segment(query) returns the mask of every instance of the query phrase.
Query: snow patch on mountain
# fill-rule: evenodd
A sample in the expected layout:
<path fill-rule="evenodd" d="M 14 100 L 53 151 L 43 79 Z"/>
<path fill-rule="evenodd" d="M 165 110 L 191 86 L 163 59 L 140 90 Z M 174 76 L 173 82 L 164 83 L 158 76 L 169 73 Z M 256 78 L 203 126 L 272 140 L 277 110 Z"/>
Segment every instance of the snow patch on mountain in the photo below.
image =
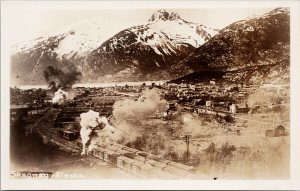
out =
<path fill-rule="evenodd" d="M 169 13 L 164 10 L 159 10 L 152 15 L 147 26 L 151 29 L 155 31 L 159 31 L 169 37 L 170 40 L 177 44 L 189 44 L 196 48 L 200 47 L 203 44 L 217 33 L 217 30 L 196 23 L 188 22 L 184 20 L 176 13 Z"/>
<path fill-rule="evenodd" d="M 70 57 L 76 54 L 83 56 L 90 52 L 92 50 L 98 47 L 103 41 L 106 38 L 101 35 L 102 30 L 97 23 L 88 20 L 84 20 L 80 25 L 74 25 L 69 28 L 65 38 L 59 43 L 58 47 L 53 50 L 58 54 L 59 57 L 66 55 Z"/>
<path fill-rule="evenodd" d="M 170 13 L 164 10 L 160 10 L 153 13 L 146 25 L 142 25 L 129 28 L 128 30 L 136 35 L 136 43 L 140 43 L 144 45 L 149 46 L 153 49 L 155 53 L 162 56 L 176 54 L 179 49 L 184 46 L 186 47 L 191 46 L 195 48 L 198 48 L 216 34 L 217 34 L 217 30 L 195 23 L 188 22 L 184 20 L 176 13 Z"/>

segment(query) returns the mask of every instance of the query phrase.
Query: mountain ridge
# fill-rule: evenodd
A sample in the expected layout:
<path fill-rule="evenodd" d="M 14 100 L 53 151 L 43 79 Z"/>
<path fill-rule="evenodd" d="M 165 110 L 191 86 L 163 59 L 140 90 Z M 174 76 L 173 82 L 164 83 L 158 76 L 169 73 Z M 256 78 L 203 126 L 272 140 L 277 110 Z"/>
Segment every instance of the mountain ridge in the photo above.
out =
<path fill-rule="evenodd" d="M 261 83 L 275 81 L 280 81 L 280 78 L 289 76 L 289 66 L 290 62 L 289 58 L 290 46 L 290 23 L 289 8 L 277 8 L 261 16 L 259 16 L 246 20 L 237 21 L 227 26 L 211 39 L 200 47 L 192 54 L 171 68 L 169 72 L 173 74 L 177 71 L 185 71 L 185 73 L 177 72 L 177 77 L 183 79 L 184 75 L 188 75 L 194 72 L 205 71 L 227 71 L 233 75 L 227 76 L 223 79 L 224 81 L 228 80 L 232 82 L 237 81 L 243 83 Z M 256 67 L 261 68 L 262 71 L 245 72 L 247 67 Z M 270 71 L 268 75 L 267 74 L 264 70 Z M 241 76 L 238 78 L 235 76 Z"/>
<path fill-rule="evenodd" d="M 101 32 L 105 28 L 97 26 L 97 24 L 87 20 L 78 25 L 70 26 L 54 34 L 39 38 L 22 47 L 22 44 L 15 48 L 11 57 L 12 62 L 11 66 L 13 73 L 12 77 L 16 83 L 43 83 L 42 73 L 49 65 L 59 67 L 60 60 L 66 59 L 75 64 L 82 72 L 84 82 L 101 81 L 112 81 L 135 80 L 152 79 L 151 74 L 157 71 L 165 69 L 171 65 L 176 63 L 188 55 L 195 49 L 211 38 L 217 31 L 196 23 L 190 23 L 184 20 L 176 13 L 170 13 L 160 10 L 152 14 L 150 18 L 145 24 L 124 29 L 117 33 L 108 37 L 104 38 Z M 33 73 L 34 77 L 26 75 L 26 73 Z M 154 21 L 150 19 L 155 18 L 154 14 L 159 18 Z M 166 17 L 162 17 L 161 14 L 166 14 Z M 176 32 L 179 28 L 182 31 Z"/>
<path fill-rule="evenodd" d="M 126 28 L 110 36 L 106 32 L 106 36 L 101 34 L 102 28 L 95 23 L 83 22 L 82 29 L 75 26 L 51 35 L 36 39 L 24 47 L 20 46 L 17 52 L 13 52 L 11 57 L 12 79 L 18 84 L 44 84 L 43 72 L 50 66 L 59 68 L 63 59 L 76 66 L 82 73 L 82 82 L 108 82 L 162 80 L 184 81 L 185 77 L 197 81 L 203 77 L 196 79 L 197 75 L 204 75 L 203 71 L 216 71 L 220 77 L 218 70 L 222 76 L 219 80 L 234 83 L 261 83 L 273 81 L 288 81 L 289 77 L 290 30 L 289 9 L 285 8 L 277 8 L 265 14 L 248 19 L 237 21 L 220 30 L 215 30 L 200 24 L 185 21 L 176 13 L 159 10 L 153 13 L 145 24 Z M 94 35 L 89 36 L 89 32 Z"/>

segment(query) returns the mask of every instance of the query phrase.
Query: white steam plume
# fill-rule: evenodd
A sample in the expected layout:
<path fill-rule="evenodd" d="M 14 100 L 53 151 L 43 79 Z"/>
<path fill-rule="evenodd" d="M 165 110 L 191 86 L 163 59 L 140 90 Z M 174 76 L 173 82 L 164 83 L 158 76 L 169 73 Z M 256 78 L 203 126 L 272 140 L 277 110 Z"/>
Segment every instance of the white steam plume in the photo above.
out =
<path fill-rule="evenodd" d="M 107 118 L 105 117 L 100 117 L 98 112 L 97 112 L 90 110 L 88 112 L 80 114 L 80 119 L 81 119 L 80 123 L 81 127 L 80 133 L 82 140 L 83 147 L 81 155 L 86 155 L 87 153 L 88 152 L 92 150 L 94 145 L 99 142 L 106 142 L 104 143 L 115 141 L 115 135 L 114 137 L 115 132 L 115 128 L 109 124 Z"/>
<path fill-rule="evenodd" d="M 53 98 L 52 99 L 52 103 L 60 105 L 64 103 L 68 98 L 68 93 L 62 90 L 63 89 L 58 89 L 55 93 Z"/>

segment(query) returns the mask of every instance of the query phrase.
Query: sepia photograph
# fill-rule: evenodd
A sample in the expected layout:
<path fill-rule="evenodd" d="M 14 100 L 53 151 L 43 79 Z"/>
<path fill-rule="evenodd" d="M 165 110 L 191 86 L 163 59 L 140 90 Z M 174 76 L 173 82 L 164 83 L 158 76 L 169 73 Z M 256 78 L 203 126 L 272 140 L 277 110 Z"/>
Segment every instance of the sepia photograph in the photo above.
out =
<path fill-rule="evenodd" d="M 215 181 L 222 188 L 229 188 L 229 184 L 223 187 L 219 183 L 224 180 L 234 182 L 231 186 L 242 181 L 282 181 L 282 188 L 300 188 L 295 171 L 300 168 L 296 165 L 299 158 L 299 146 L 295 142 L 299 133 L 295 119 L 295 110 L 291 107 L 298 107 L 299 103 L 292 100 L 298 76 L 293 76 L 299 61 L 297 53 L 299 26 L 299 1 L 268 1 L 261 3 L 246 1 L 220 1 L 213 3 L 206 1 L 140 1 L 86 1 L 14 1 L 1 1 L 1 170 L 1 179 L 5 181 L 6 189 L 20 188 L 16 184 L 24 184 L 33 190 L 33 183 L 44 181 L 50 186 L 55 181 L 70 180 L 83 185 L 90 181 L 97 183 L 85 189 L 94 188 L 96 184 L 105 182 L 105 186 L 95 189 L 122 189 L 116 185 L 109 187 L 109 180 L 128 185 L 122 188 L 132 188 L 129 184 L 143 182 L 156 188 L 167 188 L 152 185 L 157 181 L 165 181 L 164 184 L 180 184 L 180 189 L 189 180 L 196 189 L 210 188 Z M 56 184 L 56 188 L 67 189 L 61 184 Z M 69 183 L 71 188 L 83 188 Z M 133 188 L 153 188 L 137 185 Z M 277 184 L 267 183 L 269 189 Z M 243 185 L 245 190 L 253 187 Z"/>

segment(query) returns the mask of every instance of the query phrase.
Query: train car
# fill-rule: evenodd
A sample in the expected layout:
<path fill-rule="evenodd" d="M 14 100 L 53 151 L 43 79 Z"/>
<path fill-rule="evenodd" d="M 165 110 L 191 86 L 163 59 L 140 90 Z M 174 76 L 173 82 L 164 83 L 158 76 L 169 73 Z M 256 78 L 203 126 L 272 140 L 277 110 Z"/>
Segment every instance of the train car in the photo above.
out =
<path fill-rule="evenodd" d="M 98 148 L 93 151 L 93 156 L 94 156 L 104 161 L 112 164 L 117 165 L 117 158 L 122 154 L 120 154 L 116 152 L 100 146 Z"/>
<path fill-rule="evenodd" d="M 123 169 L 124 168 L 123 165 L 124 161 L 123 163 L 124 158 L 127 158 L 123 156 L 119 156 L 117 159 L 117 167 Z"/>
<path fill-rule="evenodd" d="M 126 158 L 126 160 L 124 160 L 123 166 L 124 164 L 124 169 L 129 172 L 132 172 L 132 163 L 135 161 L 129 158 Z"/>
<path fill-rule="evenodd" d="M 72 131 L 59 129 L 58 132 L 59 136 L 60 136 L 65 139 L 72 141 L 73 141 L 79 138 L 79 132 L 77 131 Z"/>
<path fill-rule="evenodd" d="M 97 149 L 93 151 L 93 155 L 98 158 L 102 160 L 104 160 L 104 157 L 105 149 L 100 147 L 98 148 Z"/>
<path fill-rule="evenodd" d="M 132 159 L 128 158 L 124 156 L 119 156 L 117 159 L 117 167 L 118 167 L 125 170 L 129 172 L 132 172 L 132 163 L 135 161 Z"/>
<path fill-rule="evenodd" d="M 117 165 L 117 158 L 122 155 L 119 153 L 114 152 L 110 151 L 111 152 L 104 153 L 104 161 L 106 161 L 112 164 Z"/>
<path fill-rule="evenodd" d="M 144 163 L 143 162 L 134 160 L 134 162 L 132 164 L 132 172 L 134 175 L 141 176 L 143 174 L 142 169 L 142 168 L 144 165 Z"/>

